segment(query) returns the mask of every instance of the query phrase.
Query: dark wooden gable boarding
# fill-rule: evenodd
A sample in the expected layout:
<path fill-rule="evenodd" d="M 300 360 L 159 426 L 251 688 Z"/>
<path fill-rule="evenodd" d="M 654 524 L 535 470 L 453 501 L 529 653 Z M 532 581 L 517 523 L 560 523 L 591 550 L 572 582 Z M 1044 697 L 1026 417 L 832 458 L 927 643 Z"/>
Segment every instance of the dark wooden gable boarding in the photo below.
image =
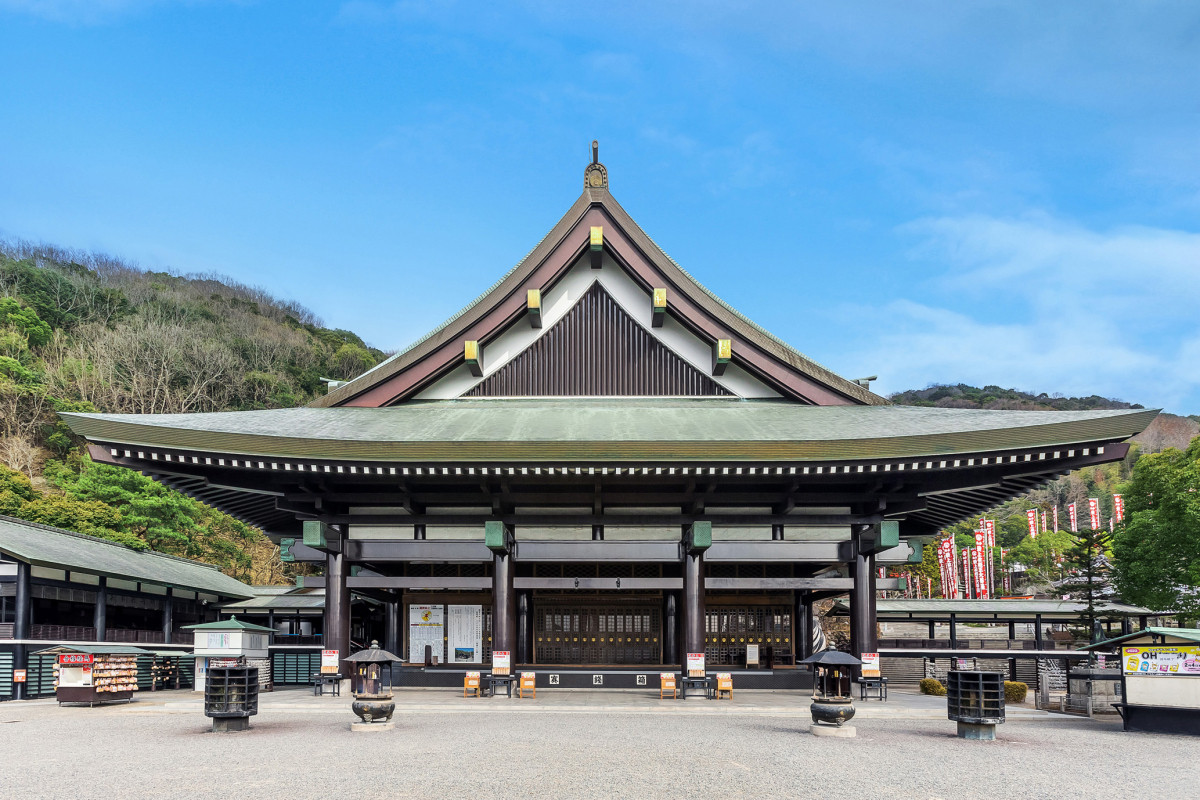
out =
<path fill-rule="evenodd" d="M 731 393 L 676 354 L 632 319 L 598 282 L 590 287 L 571 310 L 533 344 L 464 395 L 474 397 L 576 396 L 727 396 Z"/>

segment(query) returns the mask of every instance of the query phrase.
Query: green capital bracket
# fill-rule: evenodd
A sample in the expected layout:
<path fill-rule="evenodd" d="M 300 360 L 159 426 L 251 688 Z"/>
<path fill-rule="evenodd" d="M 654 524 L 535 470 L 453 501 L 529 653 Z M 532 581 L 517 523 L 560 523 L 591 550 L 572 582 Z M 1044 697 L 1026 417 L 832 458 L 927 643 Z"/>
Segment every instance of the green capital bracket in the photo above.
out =
<path fill-rule="evenodd" d="M 712 544 L 712 521 L 697 521 L 689 525 L 684 536 L 684 546 L 690 552 L 702 552 L 708 549 Z"/>
<path fill-rule="evenodd" d="M 295 557 L 292 550 L 296 542 L 295 538 L 282 538 L 280 541 L 280 561 L 290 563 L 295 561 Z"/>
<path fill-rule="evenodd" d="M 304 545 L 315 548 L 324 548 L 328 547 L 328 541 L 327 536 L 328 526 L 323 522 L 312 520 L 307 520 L 303 522 L 303 536 L 302 540 Z"/>
<path fill-rule="evenodd" d="M 485 522 L 485 545 L 495 553 L 504 554 L 511 552 L 514 541 L 511 531 L 507 525 L 501 521 L 490 520 Z"/>

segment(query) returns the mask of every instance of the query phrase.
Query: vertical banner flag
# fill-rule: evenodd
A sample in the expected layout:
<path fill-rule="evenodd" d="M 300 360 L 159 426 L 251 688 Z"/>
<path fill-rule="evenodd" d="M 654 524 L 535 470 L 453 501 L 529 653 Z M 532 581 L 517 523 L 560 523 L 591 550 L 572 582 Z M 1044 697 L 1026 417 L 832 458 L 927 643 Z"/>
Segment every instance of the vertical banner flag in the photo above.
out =
<path fill-rule="evenodd" d="M 1041 533 L 1047 533 L 1047 527 L 1048 521 L 1047 512 L 1044 510 L 1042 510 L 1040 516 Z"/>
<path fill-rule="evenodd" d="M 1099 530 L 1101 526 L 1099 503 L 1098 498 L 1089 498 L 1088 502 L 1090 522 L 1090 526 L 1092 530 Z"/>
<path fill-rule="evenodd" d="M 1058 512 L 1057 501 L 1053 507 L 1053 528 L 1056 532 L 1060 530 L 1059 523 L 1059 516 Z"/>
<path fill-rule="evenodd" d="M 1118 494 L 1113 494 L 1113 505 L 1115 521 L 1118 525 L 1124 521 L 1124 509 L 1123 496 Z"/>
<path fill-rule="evenodd" d="M 975 555 L 977 584 L 979 588 L 978 595 L 980 599 L 989 599 L 990 594 L 988 588 L 984 564 L 984 552 L 985 548 L 977 546 L 975 550 Z"/>
<path fill-rule="evenodd" d="M 971 599 L 973 595 L 972 593 L 971 580 L 970 557 L 969 552 L 970 548 L 964 547 L 962 550 L 962 558 L 964 593 L 965 599 Z"/>
<path fill-rule="evenodd" d="M 1069 526 L 1071 532 L 1078 532 L 1077 505 L 1073 501 L 1072 503 L 1068 504 Z"/>
<path fill-rule="evenodd" d="M 1027 512 L 1028 528 L 1029 534 L 1031 538 L 1037 538 L 1038 514 L 1037 509 L 1029 509 Z"/>
<path fill-rule="evenodd" d="M 996 544 L 995 537 L 995 524 L 994 520 L 987 520 L 985 528 L 986 532 L 986 568 L 989 591 L 991 595 L 995 595 L 995 578 L 992 551 Z"/>

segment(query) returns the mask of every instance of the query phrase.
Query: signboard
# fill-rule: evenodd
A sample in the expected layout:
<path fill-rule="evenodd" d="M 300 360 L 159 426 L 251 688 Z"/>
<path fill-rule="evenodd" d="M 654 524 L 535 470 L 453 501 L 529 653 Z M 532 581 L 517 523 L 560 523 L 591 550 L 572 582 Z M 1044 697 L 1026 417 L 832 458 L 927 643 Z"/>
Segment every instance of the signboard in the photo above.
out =
<path fill-rule="evenodd" d="M 492 674 L 503 675 L 511 674 L 511 651 L 493 651 L 492 656 Z"/>
<path fill-rule="evenodd" d="M 13 672 L 12 683 L 27 683 L 27 670 L 21 669 L 14 669 Z"/>
<path fill-rule="evenodd" d="M 705 654 L 702 652 L 698 653 L 686 653 L 686 666 L 689 677 L 704 677 L 706 673 L 705 666 Z"/>
<path fill-rule="evenodd" d="M 339 670 L 339 650 L 321 650 L 321 674 L 337 674 Z"/>
<path fill-rule="evenodd" d="M 755 643 L 746 645 L 746 665 L 749 666 L 753 665 L 756 666 L 759 664 L 759 645 Z"/>
<path fill-rule="evenodd" d="M 862 663 L 861 673 L 862 677 L 871 678 L 880 677 L 880 657 L 878 653 L 863 653 L 861 657 Z"/>
<path fill-rule="evenodd" d="M 460 663 L 482 663 L 483 608 L 481 605 L 447 605 L 446 633 L 449 662 Z"/>
<path fill-rule="evenodd" d="M 440 661 L 444 659 L 445 634 L 444 629 L 444 607 L 440 605 L 423 605 L 411 604 L 409 608 L 409 662 L 424 663 L 426 645 L 432 646 L 432 655 Z"/>
<path fill-rule="evenodd" d="M 231 632 L 207 632 L 206 640 L 207 642 L 206 649 L 233 649 L 233 642 Z"/>
<path fill-rule="evenodd" d="M 1123 647 L 1123 674 L 1131 675 L 1200 676 L 1200 645 L 1146 646 L 1136 647 Z"/>
<path fill-rule="evenodd" d="M 73 653 L 65 653 L 58 656 L 58 662 L 60 666 L 79 666 L 92 665 L 95 657 L 91 654 Z"/>

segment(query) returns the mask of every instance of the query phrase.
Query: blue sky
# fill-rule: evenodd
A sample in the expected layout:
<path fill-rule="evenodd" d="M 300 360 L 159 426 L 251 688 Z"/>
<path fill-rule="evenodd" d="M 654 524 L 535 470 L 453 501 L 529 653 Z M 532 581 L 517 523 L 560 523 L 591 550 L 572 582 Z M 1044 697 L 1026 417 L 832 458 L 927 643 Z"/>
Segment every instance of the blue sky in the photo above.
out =
<path fill-rule="evenodd" d="M 959 381 L 1069 394 L 1100 394 L 1184 413 L 1200 413 L 1200 8 L 1194 2 L 865 2 L 845 4 L 725 1 L 560 3 L 73 0 L 0 0 L 0 235 L 112 253 L 149 268 L 222 273 L 306 304 L 330 326 L 350 328 L 383 349 L 401 348 L 460 308 L 523 256 L 575 200 L 596 137 L 615 197 L 676 260 L 727 301 L 810 356 L 849 377 L 878 374 L 881 392 Z"/>

